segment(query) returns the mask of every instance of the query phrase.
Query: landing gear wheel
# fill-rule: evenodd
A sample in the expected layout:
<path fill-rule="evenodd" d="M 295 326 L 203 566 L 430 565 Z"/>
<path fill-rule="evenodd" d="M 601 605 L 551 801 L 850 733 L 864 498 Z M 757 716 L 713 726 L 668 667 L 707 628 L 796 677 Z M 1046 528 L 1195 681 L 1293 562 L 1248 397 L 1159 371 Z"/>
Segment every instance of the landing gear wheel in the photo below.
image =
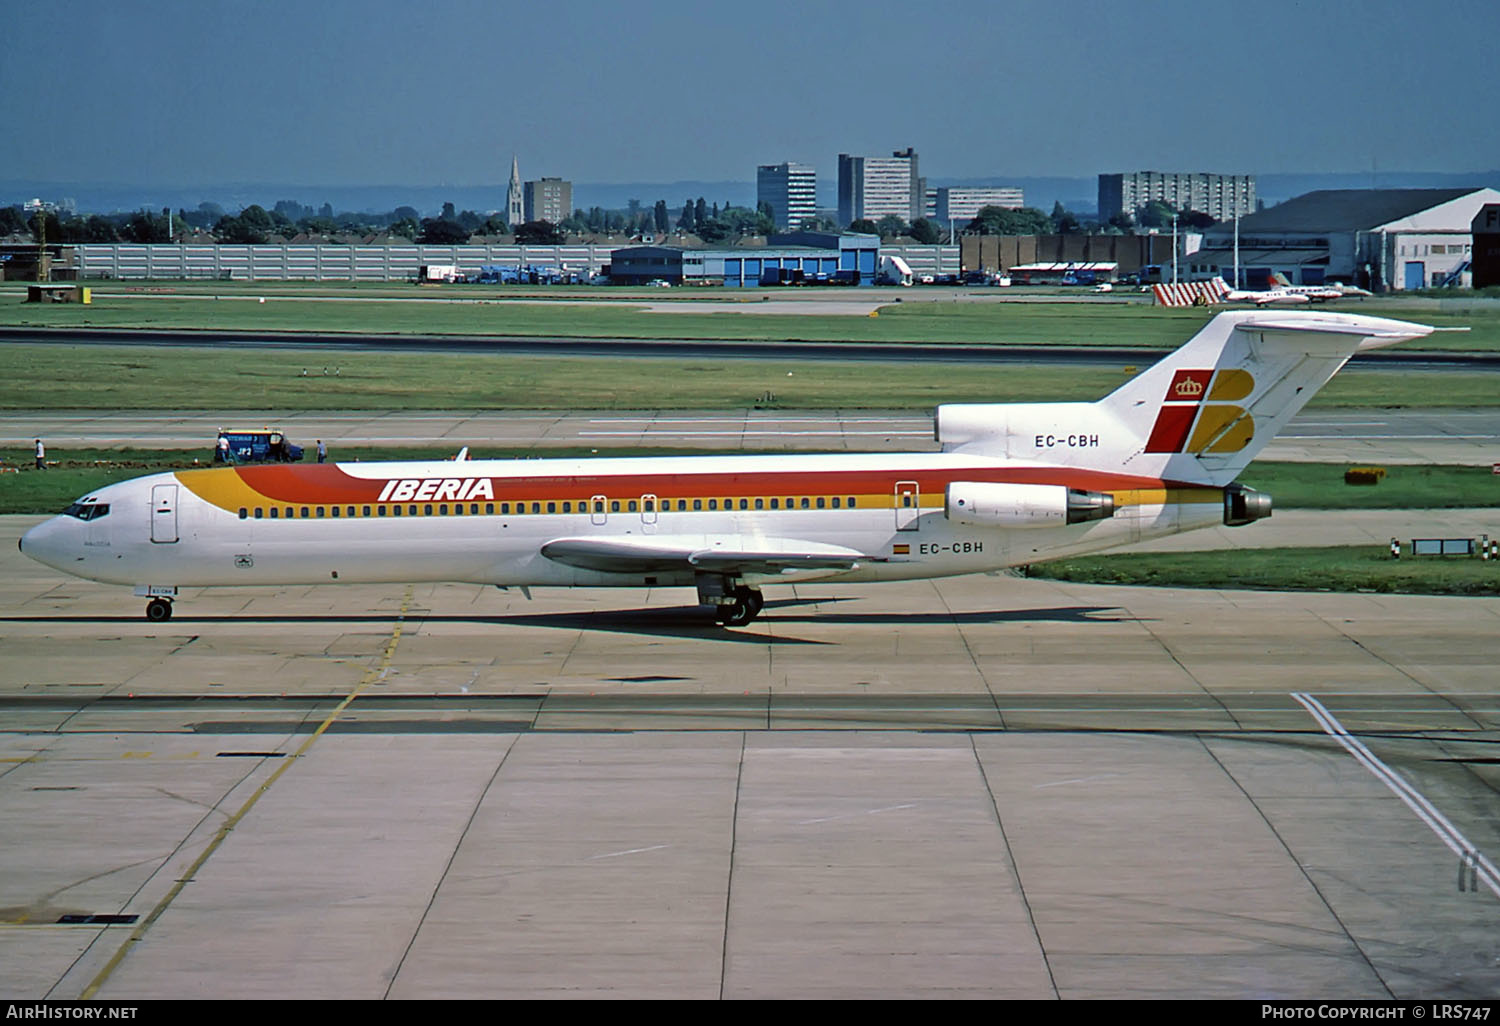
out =
<path fill-rule="evenodd" d="M 169 620 L 173 612 L 173 607 L 170 600 L 158 597 L 151 600 L 146 607 L 146 618 L 152 622 L 163 622 Z"/>
<path fill-rule="evenodd" d="M 760 591 L 748 588 L 737 588 L 733 593 L 734 603 L 717 607 L 716 618 L 719 623 L 728 626 L 743 626 L 755 618 L 763 610 L 764 601 Z"/>

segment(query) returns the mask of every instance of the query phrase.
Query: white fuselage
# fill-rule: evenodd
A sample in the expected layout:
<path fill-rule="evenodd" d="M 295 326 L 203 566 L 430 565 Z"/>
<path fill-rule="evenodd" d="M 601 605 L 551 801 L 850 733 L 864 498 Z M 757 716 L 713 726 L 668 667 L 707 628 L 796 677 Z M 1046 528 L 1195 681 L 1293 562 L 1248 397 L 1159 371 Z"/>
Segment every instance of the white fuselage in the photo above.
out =
<path fill-rule="evenodd" d="M 28 532 L 21 545 L 27 555 L 79 577 L 116 584 L 163 587 L 453 581 L 506 586 L 692 586 L 695 572 L 686 565 L 641 572 L 609 572 L 566 565 L 543 556 L 541 547 L 556 539 L 608 539 L 690 550 L 800 551 L 811 546 L 835 546 L 868 556 L 850 569 L 799 569 L 741 576 L 750 585 L 831 577 L 852 581 L 915 579 L 973 573 L 1109 548 L 1222 521 L 1221 489 L 958 453 L 372 463 L 239 467 L 157 474 L 102 488 L 75 505 L 85 514 L 54 517 Z M 1011 528 L 961 525 L 948 517 L 947 486 L 958 481 L 1037 481 L 1113 493 L 1117 505 L 1113 518 L 1069 525 Z"/>

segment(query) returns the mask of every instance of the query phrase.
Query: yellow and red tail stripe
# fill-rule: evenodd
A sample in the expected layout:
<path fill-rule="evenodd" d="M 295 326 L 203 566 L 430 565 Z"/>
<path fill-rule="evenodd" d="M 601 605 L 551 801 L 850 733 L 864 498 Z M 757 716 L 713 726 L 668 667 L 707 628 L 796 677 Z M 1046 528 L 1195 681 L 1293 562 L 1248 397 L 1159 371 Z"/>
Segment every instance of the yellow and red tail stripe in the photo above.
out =
<path fill-rule="evenodd" d="M 1148 439 L 1145 451 L 1151 453 L 1205 452 L 1224 453 L 1242 451 L 1254 436 L 1254 420 L 1244 409 L 1234 403 L 1249 396 L 1254 388 L 1254 378 L 1247 370 L 1228 367 L 1215 373 L 1212 369 L 1178 369 L 1169 385 L 1162 406 Z"/>

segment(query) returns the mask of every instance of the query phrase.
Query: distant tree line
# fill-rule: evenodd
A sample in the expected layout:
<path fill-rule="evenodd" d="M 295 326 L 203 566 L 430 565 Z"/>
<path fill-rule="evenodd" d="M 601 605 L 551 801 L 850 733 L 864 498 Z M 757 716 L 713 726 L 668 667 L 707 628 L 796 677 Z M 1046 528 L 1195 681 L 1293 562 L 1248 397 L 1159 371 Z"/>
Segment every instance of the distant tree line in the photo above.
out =
<path fill-rule="evenodd" d="M 446 244 L 467 242 L 473 234 L 508 235 L 511 229 L 502 216 L 455 210 L 453 203 L 445 203 L 440 217 L 423 218 L 415 208 L 403 205 L 385 213 L 335 212 L 330 203 L 315 208 L 285 199 L 269 210 L 255 203 L 231 215 L 218 203 L 206 202 L 191 210 L 143 210 L 126 213 L 69 215 L 50 210 L 26 214 L 20 206 L 0 207 L 0 237 L 29 232 L 36 239 L 44 217 L 48 242 L 79 243 L 110 242 L 165 243 L 180 239 L 194 231 L 208 233 L 214 240 L 226 243 L 263 244 L 275 236 L 290 238 L 300 234 L 330 236 L 365 236 L 383 232 L 425 243 Z"/>
<path fill-rule="evenodd" d="M 947 233 L 929 218 L 919 217 L 909 224 L 897 215 L 886 215 L 877 220 L 865 219 L 857 219 L 849 225 L 849 231 L 868 234 L 877 234 L 884 238 L 909 237 L 921 244 L 935 244 L 945 241 Z"/>
<path fill-rule="evenodd" d="M 0 207 L 0 237 L 29 233 L 34 240 L 39 238 L 44 227 L 48 243 L 170 242 L 171 234 L 167 226 L 169 217 L 168 210 L 156 213 L 145 210 L 122 215 L 62 215 L 53 210 L 38 210 L 27 216 L 20 206 Z"/>
<path fill-rule="evenodd" d="M 1203 230 L 1216 222 L 1211 215 L 1188 209 L 1178 209 L 1162 201 L 1154 200 L 1139 209 L 1136 214 L 1122 213 L 1113 216 L 1104 222 L 1086 221 L 1065 209 L 1061 202 L 1055 203 L 1052 213 L 1048 215 L 1035 208 L 1012 210 L 991 206 L 983 207 L 964 229 L 971 234 L 994 235 L 1010 235 L 1073 234 L 1089 232 L 1108 234 L 1130 234 L 1141 228 L 1170 228 L 1175 215 L 1180 230 Z"/>
<path fill-rule="evenodd" d="M 672 230 L 695 235 L 706 241 L 719 242 L 750 235 L 764 235 L 775 231 L 774 219 L 764 205 L 758 210 L 733 206 L 727 202 L 722 207 L 717 203 L 710 204 L 702 196 L 695 201 L 688 199 L 674 221 L 666 200 L 659 200 L 649 209 L 633 198 L 625 210 L 607 210 L 596 206 L 586 211 L 579 209 L 559 224 L 560 229 L 571 234 L 591 234 L 668 235 Z"/>
<path fill-rule="evenodd" d="M 650 207 L 633 198 L 625 209 L 578 209 L 555 225 L 543 219 L 512 227 L 499 213 L 483 214 L 444 203 L 438 217 L 424 217 L 412 206 L 399 206 L 388 212 L 336 212 L 329 202 L 315 208 L 293 200 L 278 200 L 269 211 L 254 203 L 233 214 L 214 202 L 203 202 L 192 210 L 145 210 L 106 214 L 61 214 L 50 210 L 27 213 L 19 206 L 0 207 L 0 237 L 26 233 L 37 238 L 44 217 L 47 241 L 65 243 L 163 243 L 181 239 L 193 229 L 223 243 L 262 244 L 274 237 L 290 238 L 300 235 L 361 237 L 384 233 L 426 244 L 464 244 L 474 236 L 512 235 L 523 244 L 562 243 L 569 235 L 669 235 L 673 229 L 715 244 L 776 231 L 770 205 L 762 203 L 757 209 L 713 203 L 702 197 L 686 200 L 679 212 L 660 199 Z M 1082 232 L 1129 233 L 1142 229 L 1168 229 L 1175 214 L 1179 230 L 1201 230 L 1215 223 L 1210 215 L 1153 200 L 1134 213 L 1117 214 L 1104 223 L 1085 221 L 1056 203 L 1050 215 L 1036 208 L 1009 209 L 986 206 L 961 229 L 967 233 L 990 235 L 1072 234 Z M 909 224 L 898 216 L 888 215 L 877 220 L 857 219 L 848 229 L 889 238 L 908 237 L 923 245 L 950 241 L 946 227 L 922 216 Z M 837 227 L 830 219 L 817 219 L 801 227 L 833 231 Z"/>
<path fill-rule="evenodd" d="M 27 216 L 20 206 L 0 207 L 0 236 L 29 233 L 35 238 L 39 230 L 38 218 L 45 217 L 47 241 L 70 243 L 95 242 L 167 243 L 191 233 L 205 233 L 222 243 L 264 244 L 276 236 L 366 236 L 383 232 L 425 244 L 464 244 L 474 236 L 514 235 L 518 242 L 529 244 L 561 243 L 570 235 L 669 234 L 673 227 L 671 213 L 665 199 L 649 207 L 633 199 L 626 210 L 579 209 L 556 225 L 541 219 L 512 227 L 501 214 L 456 210 L 453 203 L 445 203 L 437 217 L 424 217 L 412 206 L 399 206 L 388 212 L 335 212 L 330 203 L 315 207 L 291 200 L 280 200 L 269 210 L 255 203 L 233 213 L 210 201 L 192 209 L 81 215 L 60 214 L 52 210 Z M 775 230 L 769 211 L 706 203 L 703 198 L 685 205 L 685 216 L 677 218 L 677 227 L 715 242 Z"/>

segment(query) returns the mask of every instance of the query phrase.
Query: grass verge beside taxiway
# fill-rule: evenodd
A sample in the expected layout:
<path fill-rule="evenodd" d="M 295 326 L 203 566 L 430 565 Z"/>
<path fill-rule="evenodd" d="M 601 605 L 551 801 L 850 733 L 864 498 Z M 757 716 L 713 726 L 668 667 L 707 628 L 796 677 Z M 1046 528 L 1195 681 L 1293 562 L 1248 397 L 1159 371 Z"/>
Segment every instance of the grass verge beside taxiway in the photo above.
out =
<path fill-rule="evenodd" d="M 139 410 L 262 409 L 271 419 L 286 411 L 338 409 L 356 411 L 558 409 L 622 410 L 747 408 L 924 410 L 949 402 L 1094 401 L 1125 381 L 1141 367 L 1040 367 L 1012 364 L 729 359 L 664 357 L 631 358 L 510 356 L 502 353 L 357 353 L 312 349 L 198 349 L 177 347 L 3 344 L 5 374 L 0 377 L 0 410 L 102 409 Z M 1451 371 L 1394 373 L 1356 368 L 1339 374 L 1312 400 L 1312 408 L 1415 407 L 1485 407 L 1495 404 L 1496 374 Z"/>
<path fill-rule="evenodd" d="M 1034 565 L 1027 569 L 1026 576 L 1082 583 L 1188 588 L 1326 591 L 1471 596 L 1500 596 L 1500 561 L 1485 561 L 1475 557 L 1413 557 L 1408 549 L 1401 559 L 1392 559 L 1388 547 L 1372 546 L 1227 550 L 1172 553 L 1142 553 L 1084 557 Z"/>
<path fill-rule="evenodd" d="M 579 294 L 529 295 L 502 286 L 394 287 L 379 294 L 324 282 L 312 296 L 274 283 L 238 284 L 85 282 L 94 292 L 91 304 L 26 304 L 19 292 L 0 288 L 0 326 L 478 336 L 907 342 L 1019 345 L 1102 345 L 1172 349 L 1184 342 L 1221 308 L 1166 308 L 1108 297 L 1033 297 L 1029 302 L 998 302 L 993 294 L 971 297 L 957 291 L 859 288 L 832 291 L 707 289 L 679 291 L 592 289 Z M 1500 312 L 1482 304 L 1451 311 L 1384 296 L 1379 299 L 1330 305 L 1319 310 L 1391 317 L 1468 331 L 1439 333 L 1406 344 L 1407 350 L 1500 351 Z M 820 312 L 830 299 L 883 304 L 876 315 Z M 743 312 L 763 301 L 798 304 L 801 312 L 767 314 Z"/>

